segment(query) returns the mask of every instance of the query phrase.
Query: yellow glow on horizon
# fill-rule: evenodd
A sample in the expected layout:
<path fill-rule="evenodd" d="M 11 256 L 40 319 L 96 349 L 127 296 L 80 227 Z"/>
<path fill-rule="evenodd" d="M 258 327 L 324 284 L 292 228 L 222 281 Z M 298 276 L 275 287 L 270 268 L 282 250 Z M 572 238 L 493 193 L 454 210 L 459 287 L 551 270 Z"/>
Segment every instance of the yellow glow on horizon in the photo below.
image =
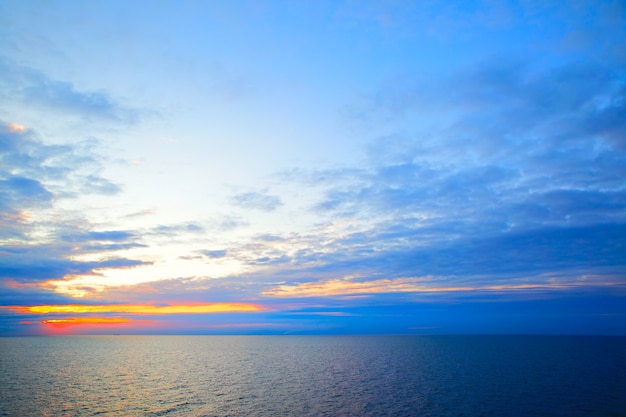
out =
<path fill-rule="evenodd" d="M 84 317 L 82 318 L 73 318 L 51 319 L 41 321 L 42 324 L 53 325 L 81 324 L 112 324 L 127 323 L 133 320 L 126 318 L 113 318 L 91 317 Z"/>
<path fill-rule="evenodd" d="M 13 306 L 0 307 L 0 308 L 11 309 L 17 312 L 32 314 L 45 314 L 68 313 L 78 314 L 89 313 L 122 313 L 154 315 L 167 314 L 206 314 L 236 312 L 254 312 L 267 310 L 265 308 L 256 304 L 242 303 L 214 303 L 212 304 L 170 305 L 163 306 L 145 305 L 80 305 L 76 304 L 60 305 Z"/>

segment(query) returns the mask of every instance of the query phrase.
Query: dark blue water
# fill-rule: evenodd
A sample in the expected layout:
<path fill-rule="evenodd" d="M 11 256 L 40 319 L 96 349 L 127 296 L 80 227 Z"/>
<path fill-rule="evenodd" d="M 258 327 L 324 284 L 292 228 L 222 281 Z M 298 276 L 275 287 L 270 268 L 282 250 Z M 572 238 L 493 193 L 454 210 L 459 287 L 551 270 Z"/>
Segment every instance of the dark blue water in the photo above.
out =
<path fill-rule="evenodd" d="M 532 336 L 314 336 L 84 336 L 62 337 L 0 338 L 0 416 L 424 416 L 626 416 L 626 337 Z"/>

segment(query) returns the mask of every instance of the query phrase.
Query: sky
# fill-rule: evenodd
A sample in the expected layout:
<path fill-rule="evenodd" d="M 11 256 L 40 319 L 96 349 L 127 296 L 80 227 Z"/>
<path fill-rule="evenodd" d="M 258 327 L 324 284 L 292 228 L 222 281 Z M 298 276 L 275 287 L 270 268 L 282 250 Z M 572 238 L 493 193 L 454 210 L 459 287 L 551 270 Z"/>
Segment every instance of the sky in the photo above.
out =
<path fill-rule="evenodd" d="M 133 334 L 593 334 L 626 335 L 626 3 L 622 1 L 410 1 L 360 0 L 306 1 L 0 0 L 0 335 Z"/>

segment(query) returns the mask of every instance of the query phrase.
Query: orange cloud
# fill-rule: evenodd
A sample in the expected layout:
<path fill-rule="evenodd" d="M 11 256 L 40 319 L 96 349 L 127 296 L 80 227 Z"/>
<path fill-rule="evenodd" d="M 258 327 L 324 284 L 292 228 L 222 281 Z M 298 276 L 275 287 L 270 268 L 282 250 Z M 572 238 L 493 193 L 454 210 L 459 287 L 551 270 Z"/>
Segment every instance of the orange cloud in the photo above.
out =
<path fill-rule="evenodd" d="M 119 313 L 142 314 L 204 314 L 238 312 L 253 312 L 267 310 L 263 307 L 258 305 L 245 303 L 213 303 L 211 304 L 173 305 L 160 306 L 148 305 L 126 305 L 122 304 L 104 305 L 81 305 L 77 304 L 55 305 L 17 306 L 0 306 L 0 309 L 10 309 L 16 312 L 26 314 L 48 314 L 67 313 L 72 314 L 95 313 Z"/>
<path fill-rule="evenodd" d="M 438 290 L 419 284 L 426 281 L 430 281 L 433 277 L 422 277 L 420 278 L 409 278 L 383 279 L 368 281 L 354 281 L 345 278 L 325 281 L 304 283 L 296 285 L 282 285 L 264 292 L 261 294 L 279 297 L 304 297 L 329 296 L 359 294 L 426 291 L 433 292 Z M 455 290 L 466 290 L 471 289 L 468 287 L 456 287 Z"/>
<path fill-rule="evenodd" d="M 9 123 L 8 125 L 9 131 L 17 133 L 22 133 L 26 131 L 26 127 L 22 125 L 15 123 Z"/>
<path fill-rule="evenodd" d="M 24 225 L 28 223 L 28 222 L 32 217 L 33 216 L 26 212 L 21 211 L 23 212 L 13 213 L 0 213 L 0 218 L 2 221 L 9 222 L 13 222 L 18 223 Z"/>
<path fill-rule="evenodd" d="M 369 281 L 353 281 L 347 278 L 315 282 L 311 282 L 294 285 L 282 285 L 263 292 L 262 295 L 278 297 L 316 297 L 350 295 L 410 292 L 416 293 L 470 292 L 475 291 L 502 291 L 548 289 L 568 289 L 586 285 L 582 282 L 558 283 L 559 282 L 547 283 L 517 284 L 482 286 L 434 286 L 431 277 L 414 278 L 381 279 Z M 603 285 L 611 285 L 609 282 Z"/>

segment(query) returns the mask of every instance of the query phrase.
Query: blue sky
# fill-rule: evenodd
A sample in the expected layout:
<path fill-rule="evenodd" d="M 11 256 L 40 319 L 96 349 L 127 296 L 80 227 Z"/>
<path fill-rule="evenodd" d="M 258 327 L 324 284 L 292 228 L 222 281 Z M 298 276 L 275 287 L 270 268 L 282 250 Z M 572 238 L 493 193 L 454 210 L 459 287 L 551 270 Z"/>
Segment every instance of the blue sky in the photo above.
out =
<path fill-rule="evenodd" d="M 304 334 L 327 333 L 551 333 L 626 334 L 626 4 L 622 1 L 533 2 L 433 1 L 18 1 L 0 2 L 0 334 L 137 333 Z"/>

